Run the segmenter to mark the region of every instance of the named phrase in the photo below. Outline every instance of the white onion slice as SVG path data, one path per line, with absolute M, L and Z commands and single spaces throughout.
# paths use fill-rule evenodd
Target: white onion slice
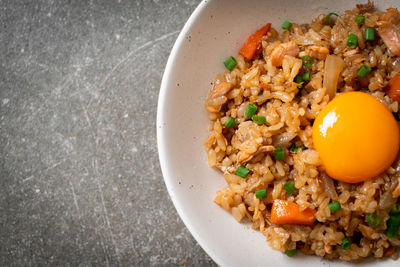
M 340 57 L 333 55 L 328 55 L 325 61 L 324 76 L 323 85 L 326 89 L 327 91 L 326 92 L 329 96 L 331 100 L 334 98 L 337 90 L 337 87 L 339 76 L 342 71 L 344 66 L 344 62 Z

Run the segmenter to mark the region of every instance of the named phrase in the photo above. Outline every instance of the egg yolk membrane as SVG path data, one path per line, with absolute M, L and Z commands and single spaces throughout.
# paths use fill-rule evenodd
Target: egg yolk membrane
M 377 176 L 386 170 L 392 164 L 396 157 L 399 149 L 399 127 L 391 112 L 379 100 L 368 94 L 360 92 L 349 92 L 340 95 L 333 99 L 318 115 L 313 126 L 313 141 L 315 149 L 319 152 L 320 157 L 328 175 L 337 180 L 349 183 L 356 183 L 368 180 Z

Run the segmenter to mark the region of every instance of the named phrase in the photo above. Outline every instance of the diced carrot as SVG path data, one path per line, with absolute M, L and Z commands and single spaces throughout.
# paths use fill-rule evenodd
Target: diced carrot
M 243 46 L 239 51 L 239 54 L 249 60 L 252 60 L 255 55 L 258 48 L 261 43 L 261 40 L 264 35 L 270 30 L 271 23 L 269 23 L 264 26 L 255 32 L 248 38 L 246 42 Z
M 400 73 L 398 74 L 397 74 L 392 78 L 390 80 L 388 86 L 386 90 L 386 94 L 394 100 L 400 103 Z
M 284 224 L 307 225 L 312 225 L 316 219 L 315 216 L 316 211 L 308 208 L 300 212 L 300 206 L 293 202 L 282 200 L 274 200 L 272 207 L 271 214 L 271 222 L 275 224 Z

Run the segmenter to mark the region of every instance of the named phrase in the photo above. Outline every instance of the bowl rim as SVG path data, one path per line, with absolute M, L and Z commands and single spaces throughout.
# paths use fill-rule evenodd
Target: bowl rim
M 190 218 L 185 210 L 184 204 L 179 199 L 179 191 L 174 190 L 174 180 L 173 171 L 168 164 L 169 150 L 166 145 L 166 131 L 164 124 L 166 115 L 163 111 L 167 108 L 168 103 L 166 100 L 172 78 L 173 68 L 178 58 L 179 52 L 184 45 L 184 41 L 191 28 L 194 26 L 198 18 L 207 7 L 208 3 L 215 2 L 214 0 L 202 0 L 194 10 L 182 28 L 173 46 L 167 61 L 161 82 L 157 106 L 157 111 L 156 128 L 158 155 L 164 182 L 165 183 L 170 197 L 178 214 L 186 227 L 200 246 L 217 265 L 223 266 L 227 264 L 224 257 L 215 252 L 212 248 L 212 245 L 197 231 L 191 218 Z M 348 262 L 337 259 L 331 262 L 327 261 L 323 263 L 317 263 L 322 265 L 333 266 L 337 263 L 342 266 L 345 265 L 354 265 L 354 262 Z M 362 261 L 356 265 L 367 263 L 369 267 L 371 265 L 370 258 Z M 371 264 L 376 264 L 387 260 L 378 260 L 374 259 Z M 386 1 L 384 0 L 382 2 L 378 1 L 379 5 L 386 5 Z M 320 260 L 324 259 L 318 256 L 313 256 Z M 397 263 L 394 260 L 393 265 Z
M 165 101 L 173 65 L 177 58 L 179 50 L 183 43 L 186 34 L 187 34 L 199 15 L 207 5 L 205 4 L 213 0 L 202 0 L 195 9 L 180 32 L 175 42 L 168 58 L 164 73 L 162 78 L 158 100 L 157 109 L 157 123 L 156 121 L 157 128 L 157 145 L 160 164 L 164 182 L 165 183 L 170 197 L 179 216 L 191 234 L 202 248 L 218 265 L 222 265 L 223 261 L 207 244 L 207 243 L 197 232 L 192 224 L 190 219 L 184 211 L 183 205 L 179 202 L 175 192 L 172 188 L 172 184 L 171 171 L 167 163 L 168 153 L 164 140 L 164 128 L 162 124 L 164 120 L 162 111 L 165 109 L 166 102 Z

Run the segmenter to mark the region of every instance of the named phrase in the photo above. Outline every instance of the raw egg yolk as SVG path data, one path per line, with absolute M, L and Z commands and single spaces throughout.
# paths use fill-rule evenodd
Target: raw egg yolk
M 349 92 L 339 95 L 326 105 L 318 115 L 313 126 L 313 141 L 315 149 L 319 152 L 320 157 L 328 175 L 335 179 L 343 182 L 352 183 L 362 182 L 377 176 L 387 169 L 393 162 L 397 155 L 399 148 L 399 127 L 391 112 L 379 100 L 368 94 L 360 92 Z

